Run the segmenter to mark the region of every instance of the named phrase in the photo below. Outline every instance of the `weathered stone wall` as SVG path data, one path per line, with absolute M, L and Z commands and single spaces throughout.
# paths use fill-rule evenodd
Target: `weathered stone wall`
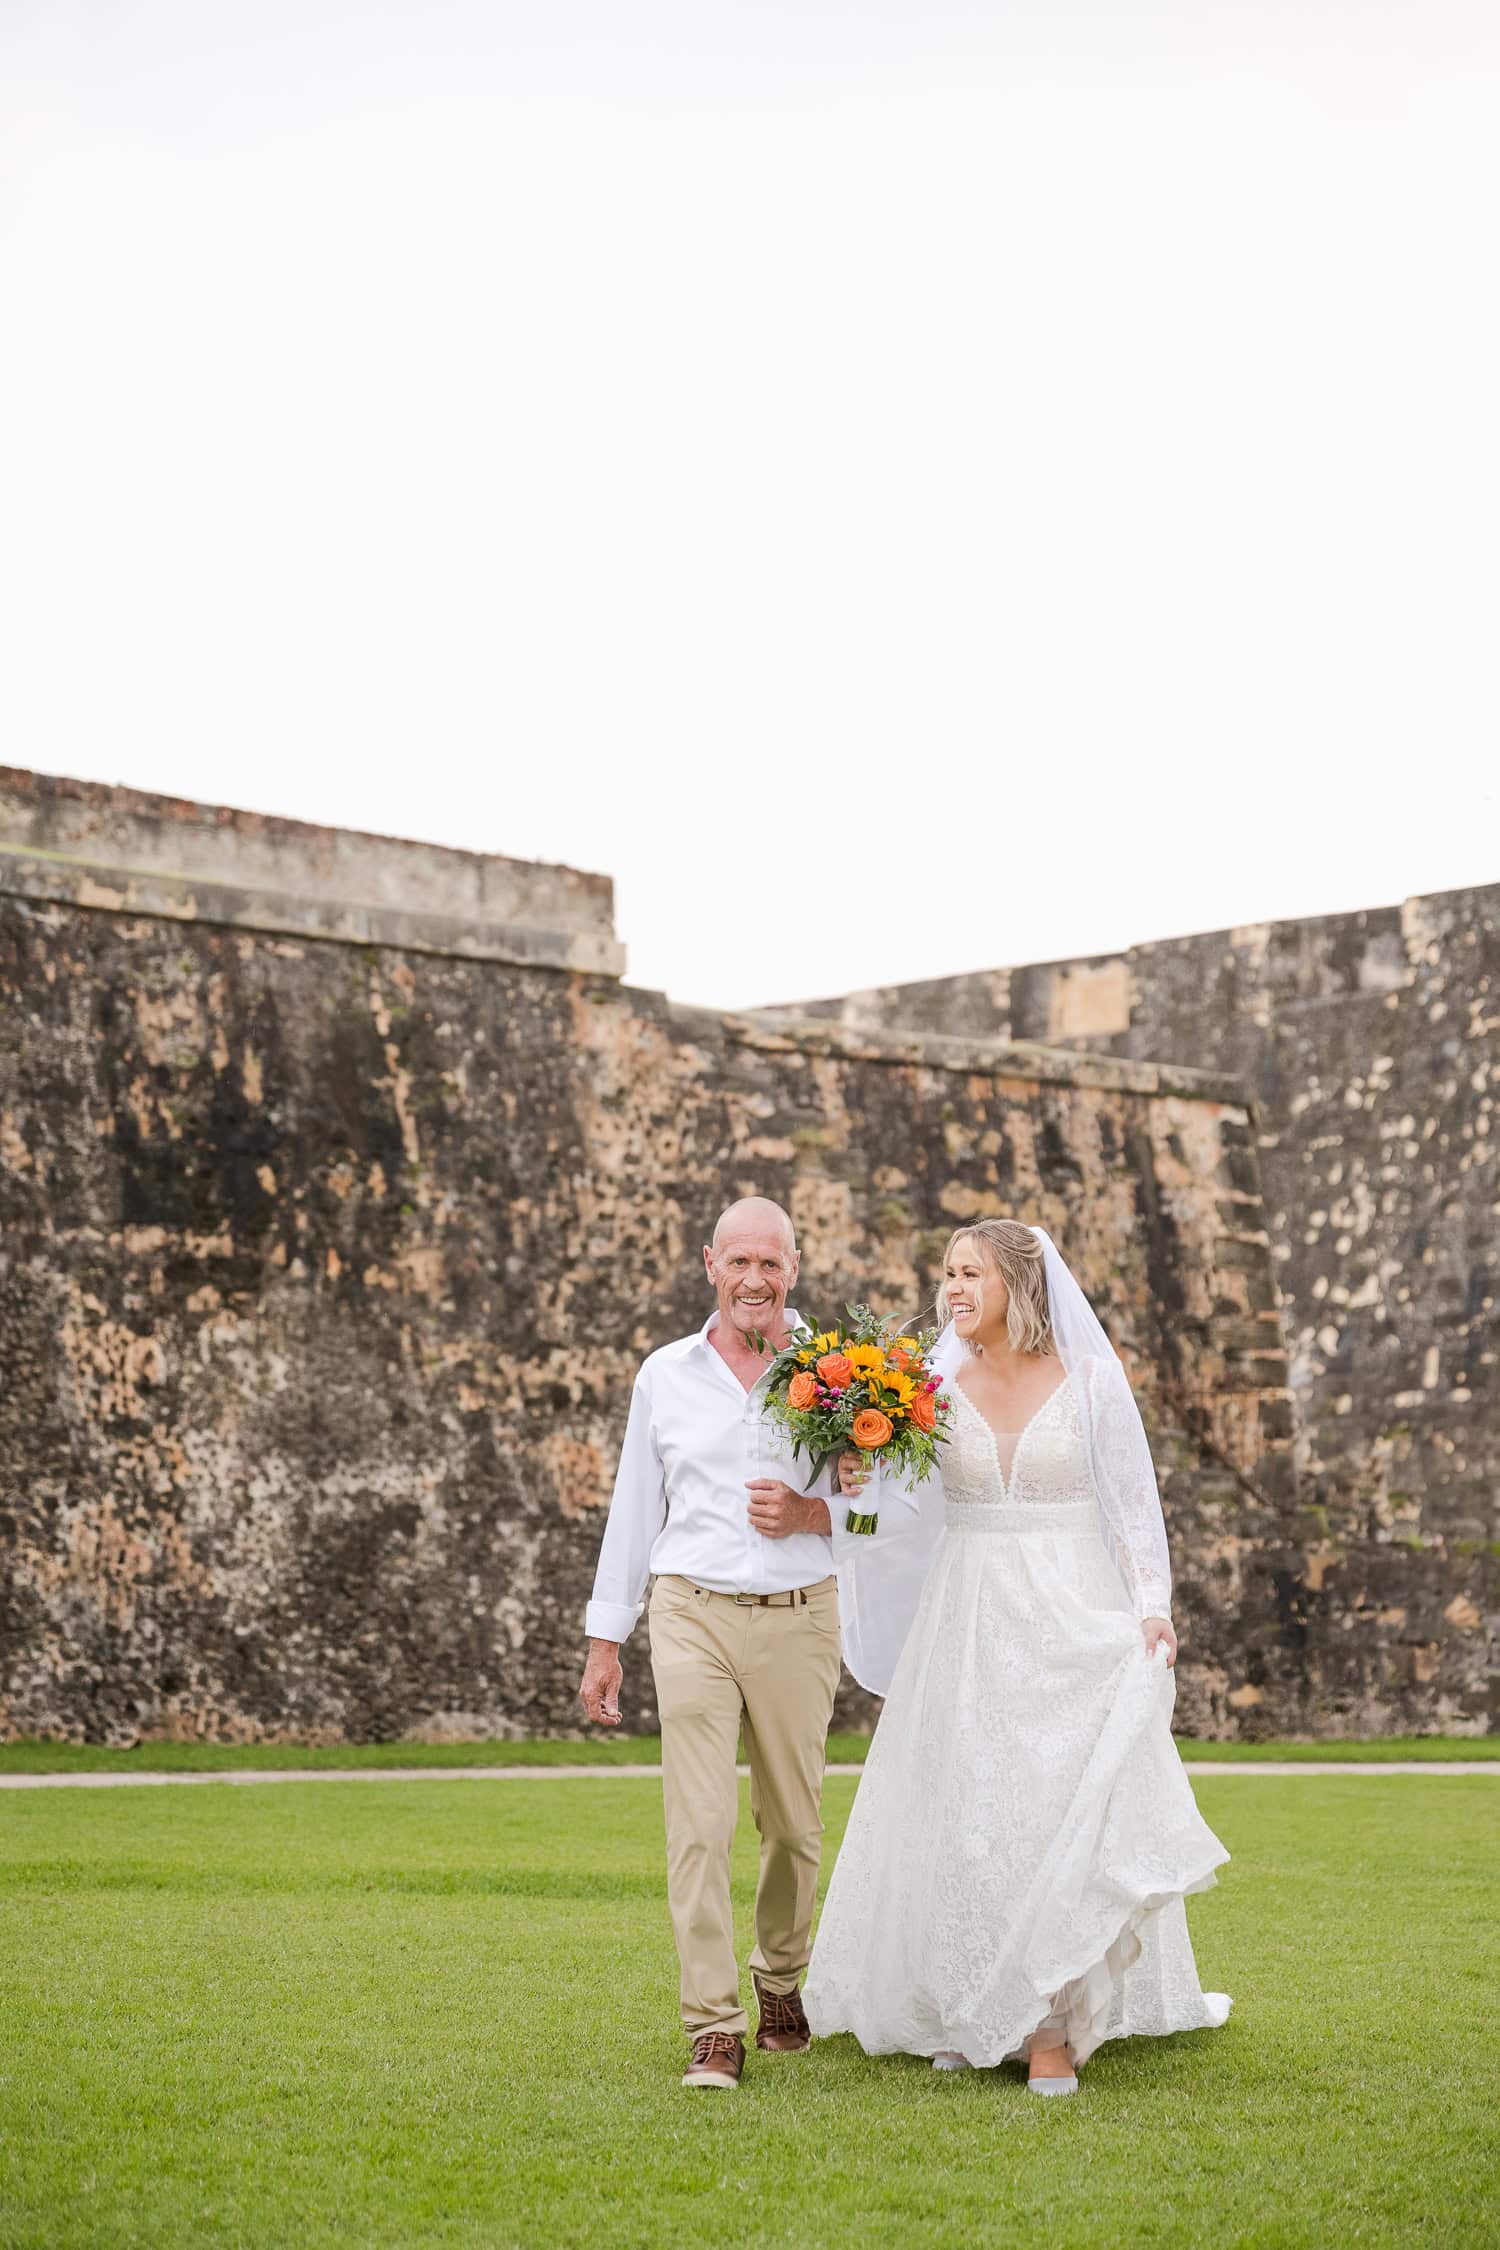
M 1500 1536 L 1500 1101 L 1500 886 L 1416 898 L 1398 908 L 1221 931 L 1135 948 L 1125 955 L 1001 970 L 811 1004 L 808 1013 L 854 1025 L 902 1025 L 983 1039 L 1043 1039 L 1084 1051 L 1173 1059 L 1229 1072 L 1253 1094 L 1259 1124 L 1257 1144 L 1291 1360 L 1304 1510 L 1297 1554 L 1279 1591 L 1284 1617 L 1305 1646 L 1311 1728 L 1331 1732 L 1443 1728 L 1482 1732 L 1496 1724 L 1496 1543 Z
M 1281 1590 L 1297 1526 L 1288 1396 L 1250 1121 L 1232 1085 L 1113 1059 L 683 1012 L 604 976 L 0 894 L 0 1732 L 374 1738 L 422 1730 L 546 1731 L 574 1725 L 583 1610 L 633 1373 L 646 1350 L 706 1316 L 698 1248 L 723 1200 L 756 1188 L 788 1202 L 805 1246 L 802 1300 L 816 1309 L 857 1293 L 903 1311 L 927 1297 L 948 1228 L 974 1212 L 1023 1210 L 1055 1228 L 1131 1363 L 1166 1473 L 1185 1637 L 1180 1719 L 1201 1733 L 1315 1726 L 1318 1692 Z M 626 1675 L 631 1722 L 653 1719 L 643 1637 Z M 846 1719 L 871 1708 L 848 1688 Z

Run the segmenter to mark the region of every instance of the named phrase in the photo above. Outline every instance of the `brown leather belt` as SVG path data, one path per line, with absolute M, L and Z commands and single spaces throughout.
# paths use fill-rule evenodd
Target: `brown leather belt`
M 832 1574 L 807 1587 L 766 1594 L 758 1594 L 746 1592 L 723 1593 L 719 1590 L 700 1587 L 690 1580 L 686 1581 L 697 1592 L 716 1596 L 740 1606 L 784 1606 L 792 1608 L 806 1606 L 809 1596 L 833 1587 L 837 1581 Z

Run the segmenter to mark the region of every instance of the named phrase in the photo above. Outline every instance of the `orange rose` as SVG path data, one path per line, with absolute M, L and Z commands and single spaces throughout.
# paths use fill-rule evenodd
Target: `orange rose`
M 888 1355 L 889 1365 L 894 1369 L 901 1372 L 908 1372 L 912 1365 L 912 1358 L 910 1353 L 898 1347 L 892 1349 Z
M 788 1386 L 787 1396 L 789 1405 L 794 1409 L 800 1411 L 810 1408 L 817 1403 L 819 1385 L 816 1378 L 810 1370 L 803 1370 L 793 1376 Z
M 861 1451 L 874 1451 L 889 1442 L 893 1433 L 892 1424 L 885 1414 L 875 1409 L 865 1409 L 855 1416 L 851 1432 L 852 1442 Z
M 931 1433 L 936 1427 L 936 1408 L 932 1394 L 919 1390 L 912 1399 L 909 1410 L 911 1419 L 919 1429 Z
M 848 1387 L 853 1378 L 853 1369 L 848 1359 L 841 1353 L 832 1353 L 823 1356 L 816 1363 L 818 1373 L 827 1387 L 840 1391 Z

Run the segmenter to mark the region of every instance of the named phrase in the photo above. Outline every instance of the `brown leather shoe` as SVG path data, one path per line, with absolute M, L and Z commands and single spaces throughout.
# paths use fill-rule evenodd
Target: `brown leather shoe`
M 739 2086 L 744 2060 L 744 2041 L 742 2035 L 711 2031 L 699 2035 L 694 2041 L 689 2066 L 682 2079 L 683 2086 L 702 2086 L 733 2090 Z
M 808 2051 L 811 2036 L 800 1993 L 796 1988 L 785 1994 L 774 1993 L 763 1985 L 757 1974 L 753 1979 L 758 2004 L 759 2018 L 755 2040 L 757 2050 L 787 2053 L 801 2053 Z

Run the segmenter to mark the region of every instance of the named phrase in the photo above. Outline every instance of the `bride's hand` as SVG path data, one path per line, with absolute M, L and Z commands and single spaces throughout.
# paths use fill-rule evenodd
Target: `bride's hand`
M 860 1455 L 856 1452 L 844 1452 L 839 1456 L 838 1473 L 841 1493 L 845 1499 L 850 1500 L 857 1498 L 868 1481 L 870 1472 L 864 1466 Z
M 1148 1617 L 1141 1622 L 1147 1658 L 1154 1658 L 1158 1645 L 1164 1645 L 1166 1650 L 1166 1662 L 1169 1668 L 1175 1664 L 1178 1648 L 1177 1636 L 1170 1622 L 1162 1617 Z

